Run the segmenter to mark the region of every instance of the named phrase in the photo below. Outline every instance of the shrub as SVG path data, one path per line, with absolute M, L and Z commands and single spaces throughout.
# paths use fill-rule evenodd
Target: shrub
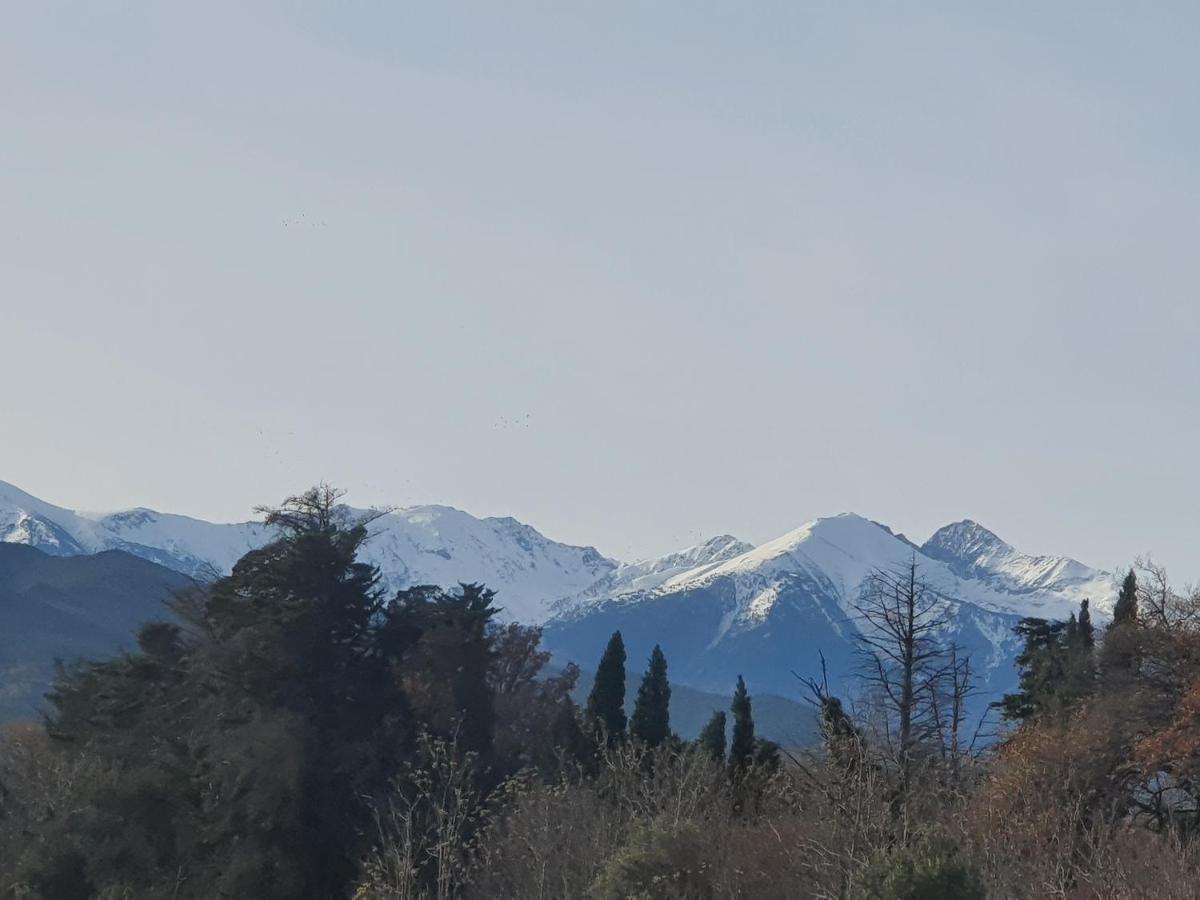
M 706 872 L 704 839 L 699 828 L 691 822 L 674 824 L 665 818 L 637 822 L 631 829 L 626 844 L 603 865 L 592 892 L 605 900 L 622 900 L 634 898 L 707 898 L 713 895 Z
M 950 845 L 921 842 L 914 845 L 876 853 L 855 880 L 852 895 L 857 900 L 981 900 L 987 896 L 984 885 L 976 869 Z

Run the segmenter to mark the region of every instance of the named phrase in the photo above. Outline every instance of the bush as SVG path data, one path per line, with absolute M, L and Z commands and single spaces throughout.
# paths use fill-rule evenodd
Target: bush
M 921 842 L 915 845 L 876 853 L 855 880 L 852 895 L 857 900 L 981 900 L 986 897 L 986 891 L 977 870 L 952 846 Z
M 713 895 L 705 869 L 705 843 L 699 827 L 689 822 L 674 824 L 664 818 L 637 822 L 631 829 L 626 844 L 605 863 L 595 883 L 594 894 L 607 900 L 623 900 L 631 898 L 707 898 Z

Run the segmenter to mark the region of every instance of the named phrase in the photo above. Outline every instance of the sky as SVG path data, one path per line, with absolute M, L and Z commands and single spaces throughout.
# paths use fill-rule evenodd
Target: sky
M 1116 568 L 1149 551 L 1183 581 L 1200 579 L 1200 305 L 1198 298 L 1200 12 L 1194 4 L 1060 3 L 347 3 L 66 4 L 6 4 L 0 49 L 0 477 L 48 501 L 85 510 L 142 506 L 231 521 L 322 479 L 344 488 L 355 505 L 445 503 L 482 515 L 514 515 L 559 540 L 590 544 L 622 560 L 663 553 L 721 532 L 763 542 L 818 516 L 854 510 L 921 540 L 943 523 L 970 516 L 1019 547 Z

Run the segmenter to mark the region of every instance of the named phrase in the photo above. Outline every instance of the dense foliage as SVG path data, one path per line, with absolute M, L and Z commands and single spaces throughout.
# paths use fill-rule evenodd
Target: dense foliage
M 755 736 L 752 696 L 742 678 L 694 744 L 670 733 L 668 660 L 655 648 L 628 721 L 624 709 L 625 652 L 619 633 L 605 647 L 586 709 L 573 703 L 574 665 L 551 676 L 537 629 L 494 623 L 493 594 L 481 586 L 416 587 L 385 597 L 374 570 L 356 561 L 369 524 L 346 520 L 333 491 L 319 487 L 267 513 L 280 540 L 243 558 L 229 576 L 174 600 L 175 620 L 143 626 L 135 653 L 60 668 L 47 721 L 10 727 L 0 738 L 0 894 L 36 898 L 473 898 L 518 897 L 774 898 L 1193 897 L 1200 873 L 1200 595 L 1175 593 L 1161 570 L 1148 566 L 1123 583 L 1121 619 L 1097 635 L 1087 603 L 1069 621 L 1023 620 L 1019 690 L 1000 705 L 1008 725 L 985 749 L 964 735 L 959 709 L 970 688 L 970 663 L 937 638 L 944 607 L 914 568 L 878 575 L 862 609 L 889 625 L 864 644 L 863 690 L 843 701 L 822 680 L 807 680 L 822 735 L 821 747 L 784 750 Z
M 471 754 L 480 786 L 492 785 L 538 758 L 548 760 L 575 738 L 558 713 L 572 711 L 568 696 L 574 673 L 547 680 L 538 677 L 547 657 L 534 653 L 536 633 L 494 628 L 491 592 L 468 584 L 453 593 L 422 586 L 385 599 L 374 569 L 355 560 L 367 533 L 366 523 L 344 521 L 332 490 L 315 489 L 270 512 L 266 521 L 280 530 L 280 540 L 244 556 L 229 576 L 175 601 L 178 622 L 147 624 L 138 635 L 138 651 L 105 661 L 61 668 L 45 731 L 62 757 L 84 759 L 99 775 L 73 785 L 69 812 L 30 820 L 19 846 L 4 848 L 16 882 L 37 894 L 53 898 L 88 897 L 105 892 L 138 896 L 328 897 L 345 895 L 357 877 L 376 803 L 393 792 L 412 789 L 402 778 L 421 741 L 432 736 Z M 496 709 L 518 706 L 521 712 L 497 724 Z

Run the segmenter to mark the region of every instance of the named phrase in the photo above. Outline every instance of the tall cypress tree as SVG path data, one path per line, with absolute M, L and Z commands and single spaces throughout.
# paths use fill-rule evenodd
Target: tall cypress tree
M 1080 646 L 1090 652 L 1095 643 L 1094 628 L 1091 621 L 1089 606 L 1089 600 L 1086 599 L 1082 600 L 1077 623 L 1077 638 Z
M 755 740 L 751 698 L 747 691 L 743 677 L 739 674 L 731 708 L 733 722 L 732 735 L 729 750 L 729 766 L 734 772 L 743 771 L 753 762 L 755 754 Z
M 700 734 L 698 741 L 698 748 L 717 763 L 724 763 L 726 751 L 726 715 L 724 711 L 719 710 L 714 712 L 712 716 Z
M 630 731 L 633 736 L 652 748 L 662 745 L 670 736 L 669 707 L 671 691 L 667 676 L 667 663 L 660 646 L 656 645 L 652 652 L 647 670 L 639 687 L 630 724 Z
M 1115 628 L 1122 625 L 1136 622 L 1138 613 L 1137 592 L 1137 580 L 1134 572 L 1131 568 L 1123 581 L 1113 612 L 1111 627 Z
M 626 653 L 621 633 L 618 629 L 611 637 L 598 666 L 592 690 L 587 702 L 587 719 L 605 733 L 607 742 L 610 748 L 625 738 L 627 721 L 624 707 L 625 691 L 625 674 Z
M 1088 599 L 1083 599 L 1078 617 L 1072 614 L 1066 628 L 1063 642 L 1065 651 L 1064 668 L 1066 679 L 1055 689 L 1062 701 L 1068 705 L 1091 693 L 1094 687 L 1096 672 L 1094 653 L 1094 629 L 1091 623 Z

